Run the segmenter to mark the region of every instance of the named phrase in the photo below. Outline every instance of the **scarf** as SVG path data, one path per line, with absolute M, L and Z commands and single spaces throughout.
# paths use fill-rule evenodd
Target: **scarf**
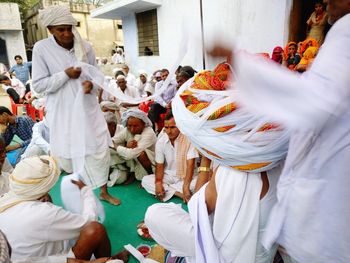
M 189 140 L 188 140 L 186 136 L 180 133 L 177 139 L 178 141 L 176 153 L 176 175 L 182 180 L 186 177 L 187 163 L 187 154 L 190 148 L 191 144 Z

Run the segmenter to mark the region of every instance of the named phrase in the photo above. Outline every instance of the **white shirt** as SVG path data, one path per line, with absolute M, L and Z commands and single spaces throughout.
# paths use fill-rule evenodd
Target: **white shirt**
M 63 254 L 69 252 L 64 247 L 65 243 L 69 240 L 78 238 L 81 230 L 88 222 L 97 220 L 96 204 L 93 193 L 90 187 L 84 187 L 81 191 L 83 206 L 82 215 L 69 212 L 51 203 L 36 201 L 29 201 L 20 203 L 0 213 L 0 229 L 5 233 L 12 248 L 12 258 L 16 260 L 21 259 L 25 259 L 29 257 L 44 257 L 57 254 Z
M 13 88 L 17 93 L 21 99 L 24 97 L 26 90 L 26 89 L 23 83 L 18 79 L 13 77 L 13 78 L 10 79 L 11 83 L 11 86 L 5 85 L 3 85 L 3 89 L 6 91 L 9 88 Z
M 78 92 L 82 92 L 81 82 L 85 80 L 83 72 L 80 79 L 76 80 L 70 79 L 64 70 L 75 65 L 78 61 L 74 53 L 74 49 L 68 50 L 57 44 L 53 36 L 51 36 L 36 43 L 33 50 L 33 88 L 37 93 L 47 93 L 46 104 L 47 113 L 46 116 L 50 129 L 50 144 L 53 155 L 62 158 L 72 158 L 71 140 L 75 136 L 79 136 L 79 131 L 73 131 L 72 110 L 76 97 L 78 97 Z M 84 94 L 84 118 L 80 120 L 74 120 L 82 123 L 82 131 L 86 134 L 85 138 L 85 153 L 88 155 L 102 152 L 108 149 L 109 139 L 108 129 L 102 113 L 95 95 L 91 94 Z M 83 42 L 87 53 L 89 64 L 96 65 L 95 54 L 90 44 Z
M 164 170 L 167 171 L 173 171 L 171 172 L 167 172 L 168 174 L 172 174 L 176 173 L 176 154 L 178 146 L 178 137 L 176 138 L 174 142 L 174 147 L 172 144 L 167 134 L 163 134 L 158 137 L 155 150 L 155 159 L 156 163 L 163 164 L 164 164 Z M 197 151 L 193 145 L 191 143 L 191 145 L 187 153 L 187 160 L 188 160 L 200 157 Z
M 112 62 L 115 64 L 121 64 L 125 63 L 125 61 L 124 56 L 117 53 L 115 53 L 112 57 Z
M 244 56 L 236 56 L 236 65 L 237 87 L 242 96 L 242 102 L 249 106 L 252 110 L 274 117 L 285 125 L 291 127 L 292 133 L 289 146 L 289 150 L 284 169 L 279 181 L 277 192 L 278 202 L 271 214 L 265 244 L 270 245 L 275 241 L 282 245 L 295 260 L 302 263 L 307 262 L 319 263 L 324 262 L 350 263 L 350 208 L 349 204 L 350 196 L 349 186 L 350 182 L 350 108 L 349 104 L 350 90 L 350 56 L 343 53 L 342 48 L 350 46 L 350 13 L 335 23 L 328 33 L 325 41 L 310 69 L 300 76 L 271 64 Z M 258 105 L 259 109 L 252 105 Z
M 50 146 L 49 141 L 50 141 L 49 132 L 50 134 L 49 128 L 48 128 L 46 119 L 44 119 L 44 120 L 34 124 L 33 128 L 32 129 L 33 132 L 31 141 L 26 150 L 26 151 L 35 145 L 41 149 L 45 154 L 49 154 L 50 150 Z M 25 153 L 22 154 L 25 155 Z
M 132 98 L 139 98 L 139 94 L 137 89 L 134 86 L 127 84 L 127 86 L 125 90 L 123 92 L 119 86 L 117 88 L 126 95 Z M 126 101 L 122 101 L 117 98 L 116 101 L 116 102 L 118 106 L 119 107 L 121 103 L 125 102 Z
M 130 133 L 125 126 L 124 129 L 116 134 L 112 139 L 115 145 L 117 153 L 126 160 L 136 159 L 143 151 L 148 150 L 154 152 L 155 144 L 157 139 L 156 135 L 151 127 L 145 127 L 141 134 L 134 135 Z M 136 139 L 137 143 L 137 147 L 133 149 L 126 147 L 127 142 L 131 141 Z

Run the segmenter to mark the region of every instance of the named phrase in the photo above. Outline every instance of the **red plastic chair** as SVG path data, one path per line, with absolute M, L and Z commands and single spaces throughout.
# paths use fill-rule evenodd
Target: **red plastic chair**
M 26 108 L 26 112 L 28 112 L 28 104 L 16 104 L 11 97 L 10 97 L 12 112 L 14 115 L 18 115 L 18 107 L 24 107 Z

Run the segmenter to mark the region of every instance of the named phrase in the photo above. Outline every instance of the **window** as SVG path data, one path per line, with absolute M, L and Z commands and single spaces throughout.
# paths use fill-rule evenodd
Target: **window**
M 157 17 L 157 9 L 152 9 L 154 10 L 146 11 L 141 13 L 137 13 L 136 16 L 138 32 L 139 55 L 140 56 L 158 56 L 159 54 L 158 32 Z
M 118 23 L 117 28 L 121 30 L 122 29 L 122 25 L 120 23 L 119 25 Z
M 81 25 L 80 21 L 77 21 L 77 23 L 76 27 L 80 27 Z

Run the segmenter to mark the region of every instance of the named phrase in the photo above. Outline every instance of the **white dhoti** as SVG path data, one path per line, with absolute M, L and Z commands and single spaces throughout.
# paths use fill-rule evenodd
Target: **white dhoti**
M 110 152 L 108 148 L 107 150 L 97 154 L 89 155 L 85 157 L 84 168 L 84 172 L 80 175 L 84 181 L 86 185 L 91 185 L 94 189 L 102 186 L 106 184 L 108 180 L 109 171 L 110 165 Z M 61 169 L 68 173 L 73 173 L 72 159 L 58 158 Z
M 266 227 L 267 221 L 270 211 L 276 200 L 276 186 L 279 170 L 278 173 L 272 172 L 269 178 L 270 187 L 268 193 L 259 201 L 261 186 L 261 182 L 259 174 L 250 174 L 234 171 L 241 174 L 220 174 L 223 176 L 219 180 L 217 172 L 216 183 L 218 196 L 215 213 L 206 216 L 204 224 L 200 213 L 207 210 L 205 200 L 205 186 L 197 193 L 192 197 L 189 207 L 190 213 L 194 213 L 193 206 L 197 206 L 199 210 L 195 211 L 197 214 L 197 222 L 195 228 L 193 223 L 196 215 L 185 212 L 180 206 L 173 204 L 155 204 L 148 208 L 145 217 L 145 222 L 149 229 L 151 236 L 160 244 L 170 251 L 175 256 L 182 256 L 187 258 L 187 262 L 209 262 L 241 262 L 268 263 L 272 262 L 278 246 L 273 246 L 269 251 L 263 247 L 261 239 Z M 250 207 L 252 191 L 254 192 L 254 198 L 258 200 L 258 213 L 251 211 Z M 237 179 L 239 183 L 247 181 L 246 185 L 240 185 L 232 186 L 232 181 L 236 181 Z M 229 204 L 235 203 L 236 211 L 233 211 Z M 202 228 L 206 223 L 207 229 Z M 211 261 L 215 256 L 217 260 Z M 237 199 L 240 195 L 243 198 Z M 199 254 L 198 249 L 202 251 Z M 241 191 L 237 190 L 242 187 Z M 241 192 L 237 195 L 237 191 Z
M 145 169 L 142 165 L 137 158 L 129 160 L 126 160 L 116 153 L 115 149 L 110 149 L 111 155 L 110 166 L 113 170 L 109 176 L 108 186 L 112 186 L 115 184 L 120 184 L 124 183 L 127 179 L 128 172 L 134 172 L 136 180 L 142 180 L 144 176 L 149 175 Z M 155 153 L 148 149 L 144 149 L 147 156 L 153 165 L 155 162 Z
M 30 157 L 45 155 L 47 155 L 47 153 L 42 149 L 38 146 L 34 144 L 30 144 L 20 158 L 23 159 Z
M 166 170 L 164 173 L 163 181 L 163 185 L 165 192 L 165 196 L 163 200 L 165 202 L 172 198 L 176 192 L 184 193 L 183 192 L 183 183 L 185 182 L 175 175 L 176 171 Z M 150 175 L 144 176 L 141 183 L 143 188 L 149 193 L 153 195 L 155 195 L 155 176 L 156 175 L 152 174 Z M 197 176 L 194 176 L 191 182 L 190 187 L 190 192 L 194 192 L 195 187 L 197 179 Z

